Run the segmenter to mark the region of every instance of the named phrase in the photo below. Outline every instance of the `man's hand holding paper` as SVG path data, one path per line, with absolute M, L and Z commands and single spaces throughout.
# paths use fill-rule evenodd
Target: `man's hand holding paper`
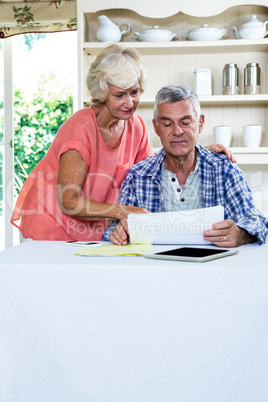
M 252 243 L 258 240 L 243 229 L 239 227 L 235 224 L 233 220 L 228 219 L 214 224 L 213 224 L 211 229 L 203 232 L 204 239 L 213 243 L 214 245 L 222 247 L 236 247 L 241 244 Z

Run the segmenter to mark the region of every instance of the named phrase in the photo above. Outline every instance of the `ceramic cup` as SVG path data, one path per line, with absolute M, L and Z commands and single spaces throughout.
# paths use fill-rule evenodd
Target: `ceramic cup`
M 227 147 L 229 147 L 231 142 L 232 134 L 232 130 L 230 126 L 222 125 L 218 126 L 213 127 L 213 131 L 214 141 L 216 144 L 221 144 Z
M 247 147 L 259 147 L 261 142 L 262 132 L 262 126 L 260 125 L 245 125 L 247 126 L 243 126 L 243 137 L 244 145 Z

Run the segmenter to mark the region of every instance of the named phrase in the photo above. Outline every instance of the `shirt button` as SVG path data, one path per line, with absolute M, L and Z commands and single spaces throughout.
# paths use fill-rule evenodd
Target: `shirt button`
M 180 192 L 182 190 L 179 188 L 177 188 L 177 192 Z
M 173 183 L 174 181 L 175 183 L 176 179 L 174 177 L 171 179 Z
M 181 198 L 181 202 L 184 202 L 185 200 L 185 198 Z

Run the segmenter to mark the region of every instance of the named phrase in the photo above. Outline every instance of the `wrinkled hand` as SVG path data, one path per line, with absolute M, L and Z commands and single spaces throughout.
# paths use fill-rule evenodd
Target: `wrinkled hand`
M 231 247 L 236 247 L 243 244 L 253 243 L 257 239 L 251 235 L 243 229 L 237 226 L 233 220 L 228 219 L 223 221 L 216 223 L 212 225 L 212 229 L 204 231 L 203 236 L 204 240 L 210 241 L 217 246 L 230 248 Z
M 118 223 L 111 233 L 109 237 L 109 238 L 114 244 L 119 245 L 126 245 L 129 239 L 129 232 L 128 228 L 127 219 L 125 218 Z M 144 208 L 132 207 L 122 205 L 125 209 L 126 216 L 127 215 L 131 213 L 139 213 L 137 214 L 144 213 L 149 213 L 151 212 Z
M 126 245 L 129 239 L 129 234 L 127 222 L 127 219 L 122 219 L 115 227 L 111 233 L 109 237 L 109 238 L 114 244 L 119 245 Z
M 225 146 L 222 144 L 212 144 L 212 145 L 205 147 L 208 149 L 213 152 L 218 153 L 219 153 L 223 152 L 227 157 L 229 159 L 234 163 L 236 163 L 236 160 L 230 149 Z

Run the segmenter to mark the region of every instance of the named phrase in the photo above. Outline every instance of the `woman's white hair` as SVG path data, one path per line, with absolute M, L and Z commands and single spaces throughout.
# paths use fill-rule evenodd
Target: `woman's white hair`
M 133 86 L 134 84 L 139 83 L 140 87 L 140 92 L 143 93 L 145 89 L 146 81 L 146 68 L 138 51 L 132 48 L 124 47 L 118 44 L 111 44 L 103 49 L 97 56 L 95 60 L 91 65 L 87 75 L 86 82 L 91 98 L 92 103 L 99 104 L 105 102 L 108 96 L 109 92 L 108 84 L 110 84 L 123 89 L 127 89 Z

